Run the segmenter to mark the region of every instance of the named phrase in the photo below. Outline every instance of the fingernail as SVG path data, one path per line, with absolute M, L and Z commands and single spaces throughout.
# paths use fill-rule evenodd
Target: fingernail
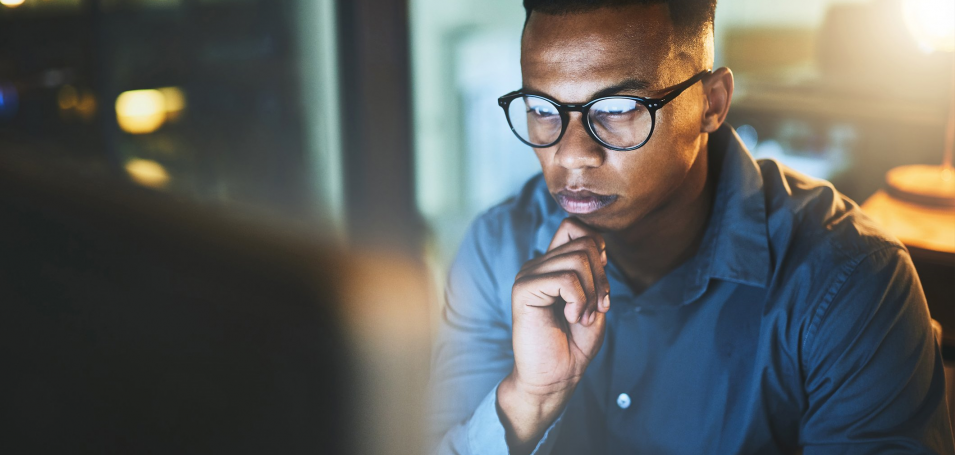
M 603 265 L 606 266 L 607 264 L 607 258 L 606 249 L 604 249 L 601 253 L 601 260 Z
M 610 297 L 608 293 L 603 300 L 603 305 L 605 309 L 605 310 L 609 310 L 610 306 Z
M 590 313 L 589 321 L 589 325 L 592 325 L 595 321 L 597 312 L 595 311 Z

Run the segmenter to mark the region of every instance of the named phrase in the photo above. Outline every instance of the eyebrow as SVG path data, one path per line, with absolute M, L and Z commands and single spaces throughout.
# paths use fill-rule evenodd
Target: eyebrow
M 637 91 L 645 91 L 649 90 L 650 86 L 648 82 L 636 79 L 628 79 L 609 87 L 604 88 L 593 94 L 592 99 L 619 94 L 620 92 Z
M 636 79 L 627 79 L 618 83 L 595 92 L 590 98 L 590 100 L 607 96 L 611 96 L 625 92 L 644 92 L 650 89 L 650 85 L 648 82 Z M 521 92 L 543 96 L 551 98 L 549 94 L 527 87 L 522 87 Z

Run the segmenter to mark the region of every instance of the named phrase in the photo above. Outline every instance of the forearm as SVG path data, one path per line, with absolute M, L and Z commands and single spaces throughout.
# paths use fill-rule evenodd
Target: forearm
M 554 391 L 541 392 L 537 391 L 528 391 L 521 387 L 513 372 L 502 381 L 497 390 L 497 401 L 501 420 L 506 432 L 507 443 L 512 453 L 521 454 L 531 453 L 546 431 L 562 413 L 576 386 L 571 384 Z

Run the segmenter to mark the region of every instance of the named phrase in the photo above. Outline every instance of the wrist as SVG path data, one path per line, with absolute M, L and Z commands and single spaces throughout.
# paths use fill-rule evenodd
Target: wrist
M 522 380 L 516 369 L 502 381 L 501 385 L 508 392 L 519 398 L 524 406 L 539 410 L 542 414 L 546 414 L 548 410 L 562 406 L 576 390 L 577 380 L 569 380 L 565 382 L 545 385 L 532 384 Z
M 565 386 L 544 388 L 529 386 L 522 383 L 513 372 L 502 381 L 498 388 L 497 399 L 501 419 L 507 433 L 508 445 L 513 449 L 519 448 L 533 449 L 544 433 L 553 423 L 562 412 L 575 388 L 576 384 L 569 384 Z M 516 453 L 529 452 L 531 450 L 511 450 Z

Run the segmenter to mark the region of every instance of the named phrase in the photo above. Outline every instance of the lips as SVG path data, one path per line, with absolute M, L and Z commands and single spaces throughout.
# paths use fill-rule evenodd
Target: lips
M 556 199 L 563 209 L 569 213 L 576 214 L 586 214 L 594 212 L 603 208 L 611 204 L 617 199 L 617 195 L 602 195 L 586 190 L 573 191 L 564 189 L 556 194 Z

